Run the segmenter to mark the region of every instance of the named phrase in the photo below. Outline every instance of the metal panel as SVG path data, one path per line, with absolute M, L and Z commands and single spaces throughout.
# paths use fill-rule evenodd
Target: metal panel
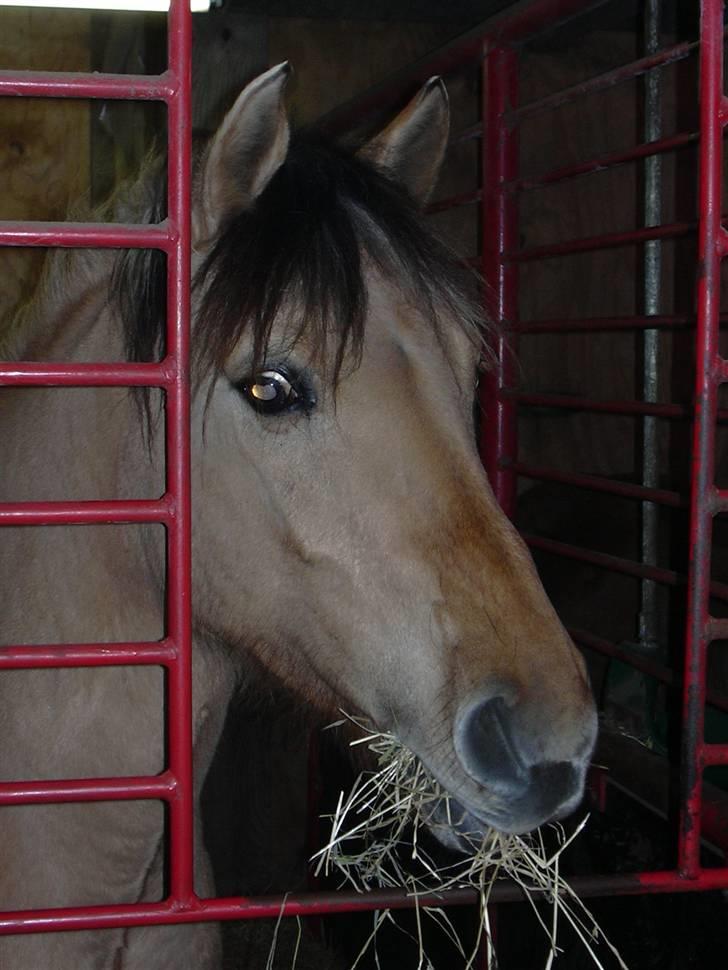
M 78 780 L 4 783 L 0 787 L 0 805 L 152 798 L 168 802 L 170 818 L 170 898 L 158 908 L 166 912 L 191 906 L 193 800 L 191 706 L 191 619 L 189 381 L 190 226 L 189 208 L 191 133 L 190 106 L 191 15 L 185 0 L 173 0 L 169 16 L 168 70 L 159 77 L 30 73 L 19 75 L 0 73 L 0 96 L 150 99 L 165 101 L 169 114 L 169 158 L 168 219 L 158 227 L 61 223 L 0 223 L 0 244 L 18 246 L 148 247 L 162 249 L 168 257 L 167 356 L 160 364 L 53 364 L 18 362 L 0 364 L 0 386 L 159 386 L 166 391 L 167 487 L 160 501 L 4 503 L 0 507 L 0 525 L 19 525 L 161 522 L 166 526 L 168 558 L 167 604 L 168 636 L 160 643 L 11 646 L 0 649 L 1 668 L 60 667 L 152 663 L 163 664 L 168 672 L 168 768 L 158 776 Z M 64 908 L 1 915 L 0 932 L 10 932 L 122 925 L 132 912 L 141 917 L 144 906 Z
M 727 698 L 706 690 L 706 650 L 710 640 L 728 635 L 728 622 L 709 617 L 708 598 L 726 599 L 727 585 L 710 581 L 712 516 L 728 507 L 726 491 L 715 488 L 715 424 L 728 416 L 717 405 L 717 386 L 728 379 L 728 363 L 717 355 L 720 296 L 719 264 L 728 251 L 728 235 L 721 225 L 722 132 L 728 118 L 728 102 L 722 92 L 724 27 L 722 0 L 703 0 L 700 39 L 649 51 L 647 55 L 526 104 L 517 104 L 519 44 L 571 16 L 593 10 L 593 4 L 525 3 L 410 68 L 330 117 L 330 127 L 335 130 L 398 102 L 435 71 L 453 74 L 478 58 L 483 51 L 483 122 L 453 135 L 452 144 L 481 137 L 484 175 L 480 189 L 461 192 L 432 206 L 433 213 L 477 202 L 482 214 L 483 253 L 480 260 L 468 259 L 470 265 L 480 265 L 490 289 L 488 305 L 502 330 L 495 342 L 496 372 L 483 382 L 480 399 L 487 423 L 481 432 L 481 452 L 495 492 L 510 514 L 518 475 L 690 509 L 690 560 L 680 572 L 601 553 L 543 537 L 528 537 L 532 546 L 612 571 L 688 589 L 682 740 L 682 814 L 675 870 L 573 880 L 582 895 L 645 892 L 669 892 L 728 887 L 728 867 L 706 869 L 700 865 L 701 826 L 723 846 L 724 825 L 704 802 L 702 776 L 705 766 L 728 763 L 728 745 L 706 745 L 703 734 L 705 700 L 724 711 Z M 681 314 L 656 314 L 652 305 L 645 315 L 519 322 L 515 268 L 520 264 L 625 246 L 648 246 L 657 240 L 681 238 L 698 232 L 700 244 L 698 318 Z M 604 401 L 583 397 L 515 390 L 513 364 L 505 346 L 516 347 L 513 334 L 669 330 L 694 328 L 697 352 L 696 407 L 645 399 Z M 671 222 L 585 237 L 518 249 L 518 197 L 522 192 L 685 148 L 700 142 L 700 221 Z M 519 123 L 695 55 L 700 54 L 700 130 L 664 135 L 647 132 L 646 142 L 521 178 L 515 150 Z M 648 486 L 534 466 L 518 459 L 516 435 L 518 408 L 527 405 L 563 410 L 695 421 L 690 496 L 658 488 L 653 480 Z M 593 634 L 574 629 L 573 635 L 590 649 L 629 664 L 666 684 L 679 683 L 680 674 Z

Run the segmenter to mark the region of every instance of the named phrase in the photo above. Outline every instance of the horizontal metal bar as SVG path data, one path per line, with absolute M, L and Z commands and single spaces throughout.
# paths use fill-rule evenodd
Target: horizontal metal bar
M 169 522 L 174 513 L 174 503 L 170 496 L 166 495 L 158 500 L 119 500 L 97 501 L 34 502 L 0 503 L 0 526 L 61 525 L 76 525 Z
M 28 362 L 20 361 L 0 362 L 0 386 L 62 386 L 69 387 L 104 386 L 117 387 L 132 386 L 165 387 L 171 385 L 176 377 L 176 361 L 168 357 L 159 363 L 125 363 Z
M 687 235 L 695 231 L 697 227 L 697 222 L 679 222 L 619 232 L 614 232 L 527 248 L 506 252 L 503 257 L 505 262 L 520 263 L 601 250 L 643 243 L 651 240 L 675 238 Z
M 0 806 L 11 805 L 48 804 L 75 802 L 90 802 L 118 800 L 172 799 L 176 790 L 176 780 L 170 772 L 166 771 L 157 776 L 102 778 L 18 782 L 0 782 Z
M 471 140 L 480 139 L 482 136 L 482 122 L 478 122 L 457 132 L 451 136 L 448 145 L 448 150 L 453 147 Z
M 708 743 L 704 743 L 701 748 L 701 759 L 702 763 L 705 767 L 716 766 L 728 766 L 728 744 Z
M 672 796 L 672 780 L 675 766 L 666 757 L 648 748 L 638 740 L 610 730 L 607 726 L 602 726 L 593 758 L 595 768 L 601 771 L 601 781 L 607 789 L 612 788 L 622 793 L 666 823 L 671 816 Z M 699 817 L 701 842 L 728 855 L 728 794 L 707 781 L 701 785 L 702 800 Z M 602 811 L 609 812 L 609 806 L 603 803 Z
M 721 618 L 709 617 L 707 624 L 706 634 L 709 641 L 728 639 L 728 618 Z
M 164 639 L 156 642 L 130 642 L 108 643 L 14 645 L 0 647 L 0 669 L 72 668 L 90 666 L 171 665 L 177 658 L 177 652 L 172 640 Z
M 160 75 L 147 75 L 61 72 L 0 71 L 0 97 L 32 97 L 149 100 L 168 101 L 175 95 L 178 83 L 174 74 L 168 71 Z
M 429 215 L 468 205 L 474 204 L 481 201 L 482 197 L 482 193 L 479 189 L 474 191 L 466 192 L 451 196 L 433 203 L 427 207 L 426 212 Z
M 642 578 L 649 578 L 666 585 L 675 586 L 685 581 L 674 571 L 642 564 L 614 555 L 603 553 L 544 537 L 524 533 L 523 538 L 531 548 L 604 568 L 611 571 Z M 726 598 L 728 598 L 728 587 L 726 587 Z
M 331 133 L 339 133 L 350 130 L 363 120 L 374 124 L 383 113 L 391 111 L 393 105 L 411 95 L 417 87 L 435 75 L 447 76 L 481 61 L 488 47 L 523 43 L 546 27 L 553 28 L 561 21 L 585 14 L 610 0 L 525 0 L 498 13 L 448 44 L 422 57 L 350 101 L 336 108 L 319 119 L 318 126 Z
M 174 244 L 174 235 L 168 220 L 155 225 L 143 225 L 108 223 L 49 222 L 35 221 L 6 221 L 0 221 L 0 246 L 19 247 L 112 248 L 150 248 L 169 251 Z
M 568 627 L 567 631 L 572 639 L 586 649 L 619 661 L 646 675 L 670 687 L 676 684 L 675 674 L 671 669 L 651 659 L 645 655 L 618 645 L 606 639 L 579 628 Z M 711 707 L 728 712 L 728 696 L 709 690 L 706 693 L 706 701 Z
M 687 507 L 687 499 L 676 492 L 660 489 L 647 488 L 637 484 L 595 476 L 561 471 L 540 466 L 536 466 L 521 462 L 503 462 L 504 467 L 510 468 L 518 475 L 540 481 L 549 481 L 578 487 L 609 494 L 651 502 L 671 507 Z
M 486 22 L 486 33 L 490 44 L 509 45 L 522 44 L 544 30 L 552 31 L 571 19 L 583 16 L 605 5 L 611 0 L 524 0 L 495 15 L 491 20 Z
M 503 395 L 523 405 L 541 408 L 563 409 L 600 412 L 629 416 L 650 415 L 667 418 L 692 418 L 692 408 L 673 404 L 654 404 L 636 401 L 600 400 L 571 395 L 523 392 L 514 390 L 505 390 Z M 724 412 L 720 416 L 724 418 L 728 415 Z
M 716 359 L 714 371 L 715 373 L 715 381 L 722 383 L 728 381 L 728 360 L 721 357 Z
M 167 902 L 20 911 L 4 914 L 0 921 L 0 933 L 26 933 L 96 929 L 116 927 L 284 917 L 300 917 L 391 909 L 410 909 L 414 907 L 476 905 L 479 896 L 474 890 L 464 889 L 414 896 L 405 890 L 389 889 L 360 893 L 350 890 L 268 896 L 201 899 L 195 897 Z M 728 888 L 728 868 L 701 869 L 696 878 L 686 878 L 673 870 L 602 876 L 574 877 L 568 881 L 579 898 L 711 890 Z M 490 894 L 491 902 L 523 902 L 523 892 L 512 882 L 504 880 L 496 884 Z
M 540 175 L 522 177 L 504 185 L 507 191 L 516 192 L 531 190 L 574 178 L 599 172 L 624 164 L 681 148 L 697 142 L 699 136 L 699 132 L 685 132 L 646 143 L 625 150 L 608 152 L 591 159 L 554 169 Z
M 522 105 L 508 113 L 507 120 L 512 124 L 539 113 L 556 108 L 586 96 L 605 90 L 618 84 L 638 77 L 655 68 L 667 66 L 687 57 L 698 48 L 700 42 L 694 41 L 677 44 L 578 83 L 534 101 Z
M 675 682 L 674 672 L 669 668 L 640 653 L 621 647 L 613 642 L 578 628 L 567 627 L 568 634 L 575 642 L 591 651 L 618 661 L 668 686 L 673 686 Z M 725 698 L 725 707 L 728 711 L 728 698 Z
M 678 329 L 694 327 L 696 320 L 695 315 L 682 314 L 676 315 L 597 317 L 573 319 L 555 319 L 520 321 L 511 329 L 520 334 L 537 334 L 608 331 L 628 331 L 648 329 Z M 721 322 L 728 322 L 728 315 L 721 315 Z
M 728 123 L 728 98 L 725 94 L 721 94 L 719 100 L 719 106 L 718 115 L 720 123 L 724 126 Z
M 610 571 L 641 578 L 647 578 L 667 586 L 680 586 L 686 584 L 686 577 L 672 570 L 638 563 L 624 558 L 587 549 L 544 537 L 524 533 L 523 538 L 531 548 L 600 567 Z M 710 595 L 721 600 L 728 600 L 728 584 L 713 582 L 710 586 Z

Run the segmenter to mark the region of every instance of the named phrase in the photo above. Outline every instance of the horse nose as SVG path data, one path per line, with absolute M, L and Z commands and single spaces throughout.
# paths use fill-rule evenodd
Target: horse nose
M 545 821 L 567 813 L 574 808 L 581 795 L 586 751 L 575 751 L 574 761 L 548 757 L 547 748 L 540 754 L 538 750 L 543 738 L 535 739 L 531 736 L 539 727 L 524 711 L 524 705 L 514 700 L 515 692 L 505 687 L 503 692 L 464 705 L 456 718 L 454 740 L 456 752 L 465 772 L 499 800 L 507 815 L 528 817 Z M 540 727 L 544 733 L 549 731 L 544 722 Z

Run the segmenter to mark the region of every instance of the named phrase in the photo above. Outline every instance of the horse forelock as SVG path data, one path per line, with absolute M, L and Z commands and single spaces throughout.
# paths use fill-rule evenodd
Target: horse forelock
M 193 343 L 193 372 L 197 381 L 222 368 L 233 349 L 245 334 L 252 344 L 252 368 L 265 361 L 275 322 L 286 316 L 287 336 L 292 345 L 305 336 L 311 356 L 329 364 L 328 375 L 335 386 L 345 361 L 357 364 L 363 347 L 368 300 L 366 266 L 371 263 L 382 277 L 402 288 L 408 303 L 425 316 L 437 331 L 442 319 L 461 327 L 481 346 L 486 327 L 481 307 L 470 295 L 475 280 L 449 249 L 430 231 L 416 205 L 400 188 L 365 161 L 309 132 L 295 135 L 286 160 L 252 207 L 228 220 L 194 276 L 196 316 Z M 166 291 L 164 256 L 160 252 L 134 251 L 119 258 L 113 288 L 124 326 L 127 355 L 132 360 L 152 360 L 164 350 Z M 162 217 L 165 192 L 164 178 L 156 175 L 156 201 L 147 208 L 146 216 Z

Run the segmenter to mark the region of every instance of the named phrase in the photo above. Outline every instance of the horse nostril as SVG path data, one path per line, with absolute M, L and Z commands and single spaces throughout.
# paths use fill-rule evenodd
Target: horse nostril
M 516 797 L 526 789 L 529 783 L 529 767 L 519 752 L 513 729 L 513 713 L 502 696 L 496 696 L 472 706 L 459 717 L 455 730 L 455 748 L 462 765 L 471 777 L 491 790 L 511 798 Z
M 497 696 L 472 700 L 461 708 L 455 722 L 454 745 L 460 763 L 471 778 L 497 799 L 495 809 L 499 812 L 498 826 L 510 831 L 525 831 L 536 827 L 549 819 L 562 817 L 573 809 L 581 796 L 583 783 L 583 771 L 571 761 L 561 758 L 548 760 L 529 743 L 529 735 L 524 726 L 524 711 L 515 698 L 512 703 L 506 688 Z
M 561 761 L 534 765 L 531 769 L 532 784 L 535 792 L 534 804 L 538 805 L 544 815 L 561 818 L 575 807 L 573 800 L 581 795 L 581 781 L 578 773 L 570 763 Z M 565 813 L 559 806 L 568 806 Z

